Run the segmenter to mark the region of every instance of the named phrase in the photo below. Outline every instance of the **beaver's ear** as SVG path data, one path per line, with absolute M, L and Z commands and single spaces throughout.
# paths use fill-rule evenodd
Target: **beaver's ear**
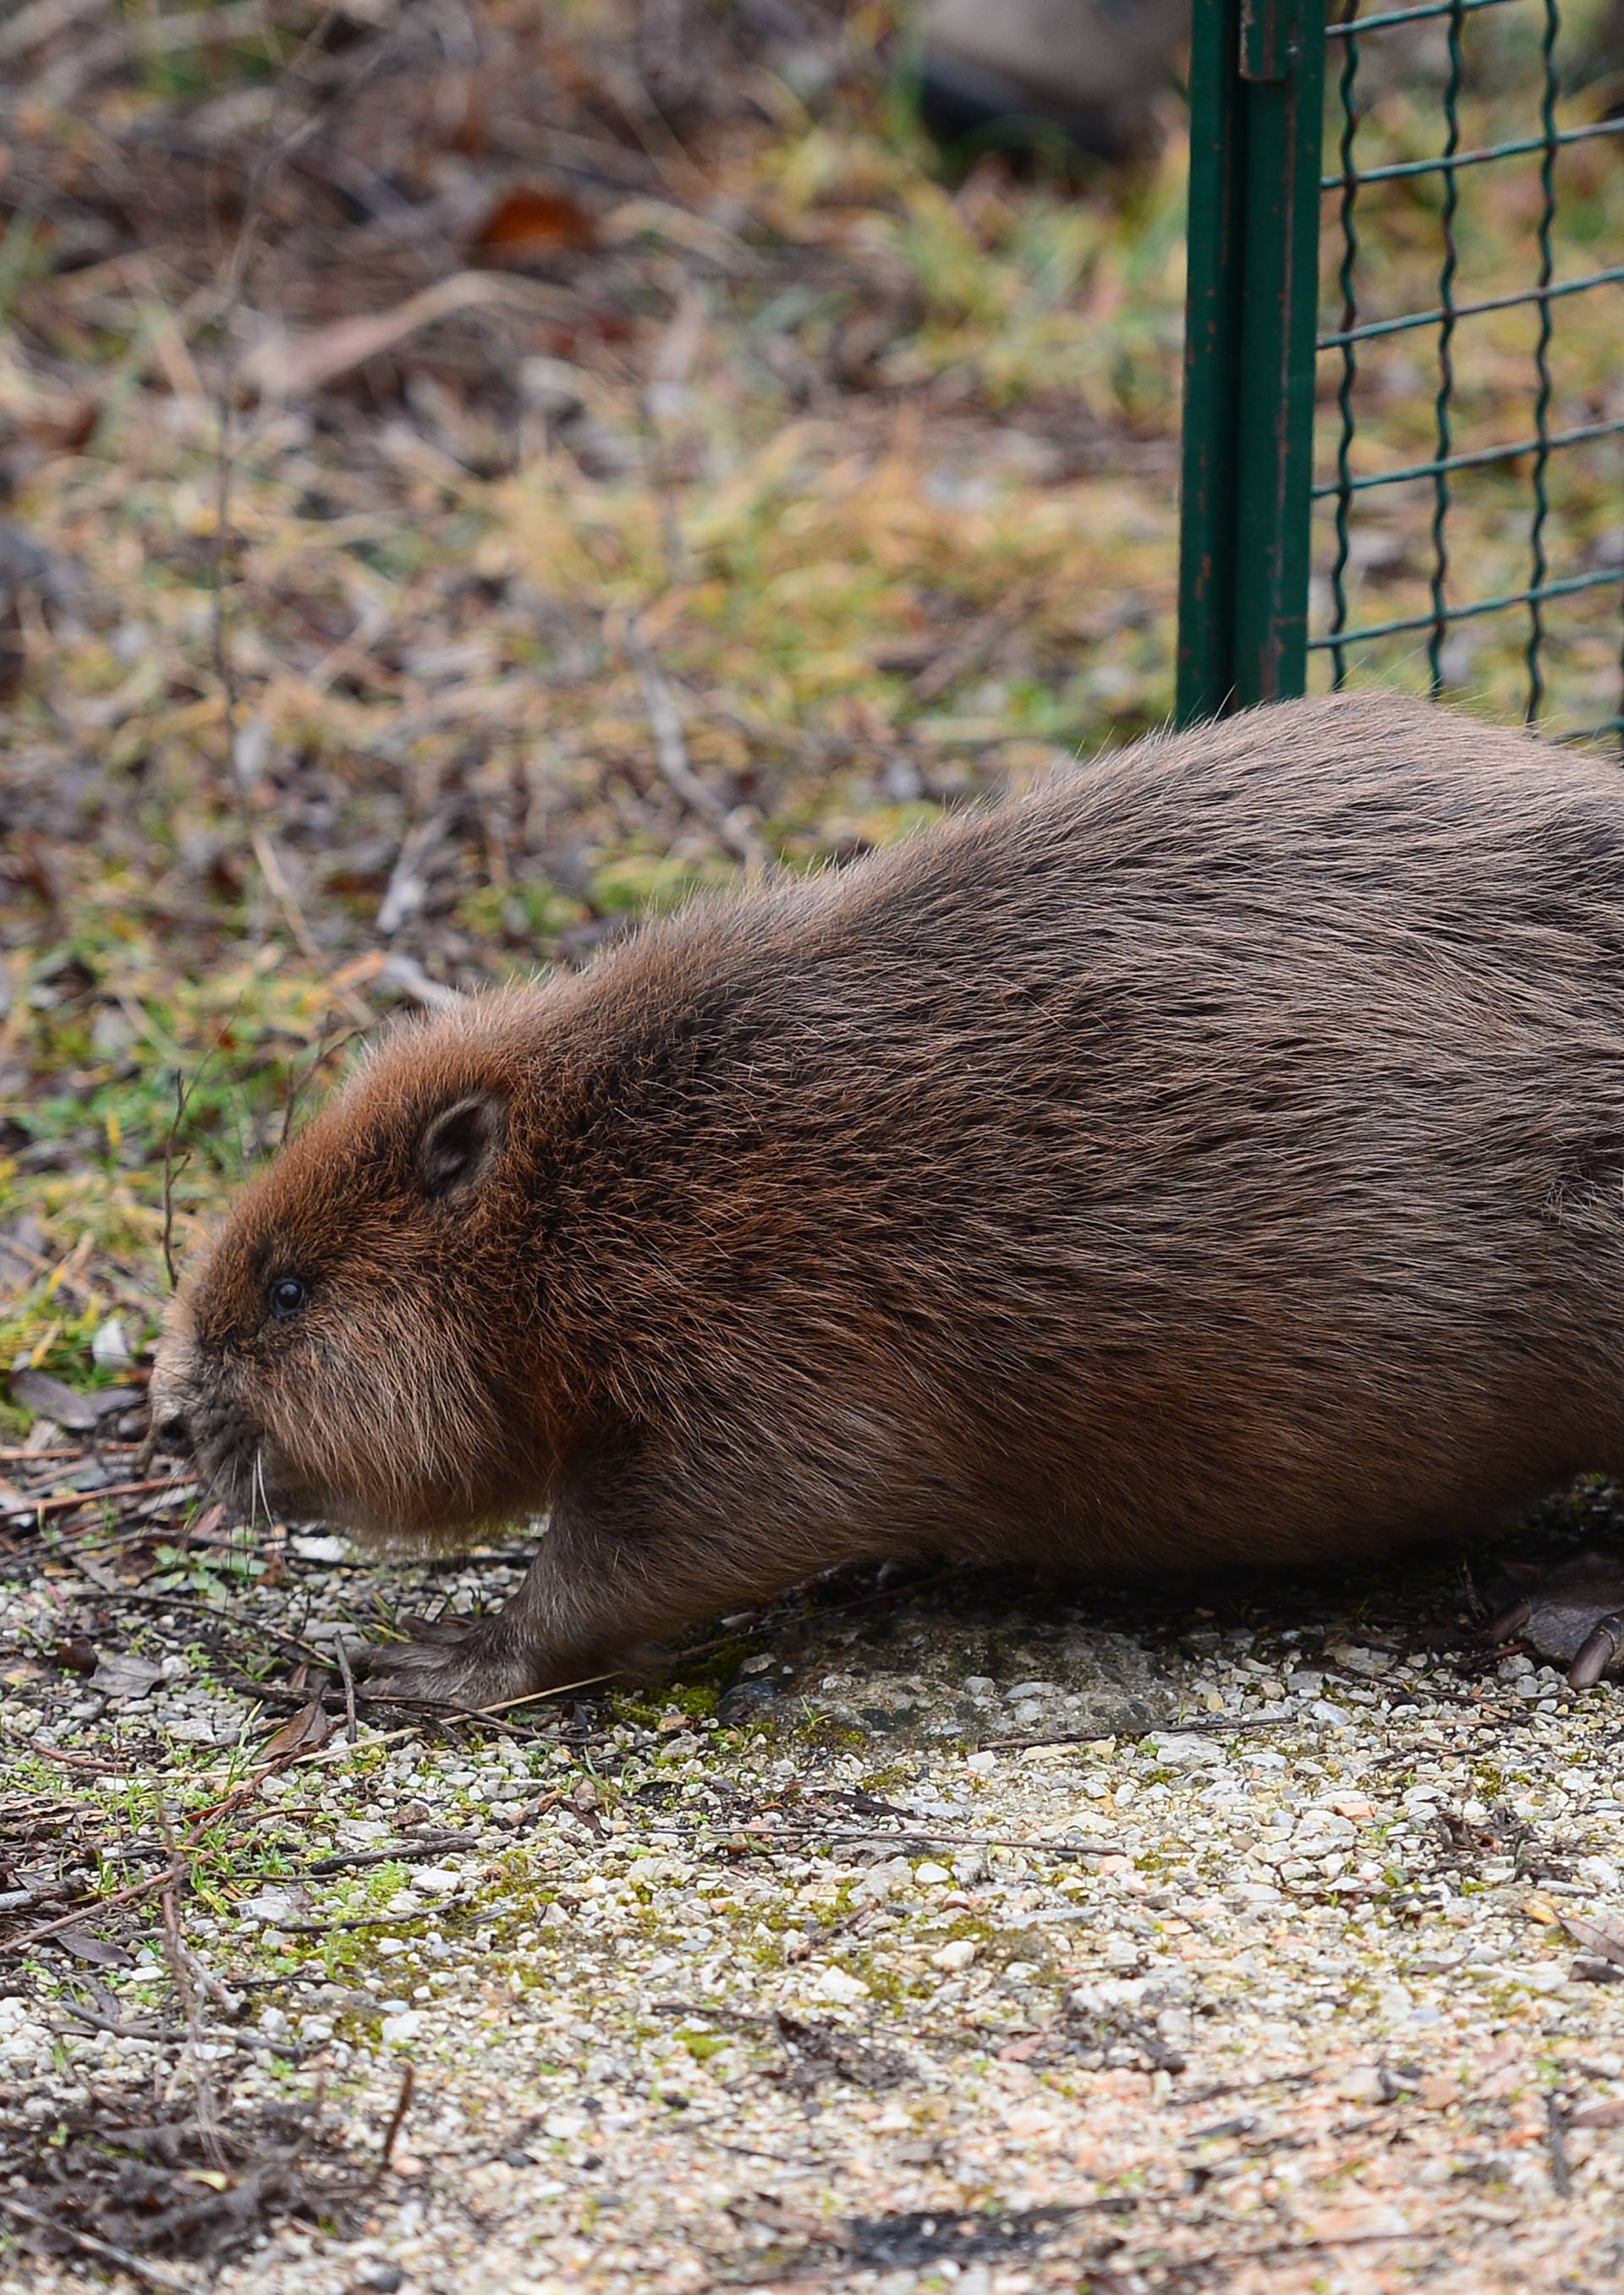
M 425 1193 L 437 1200 L 459 1196 L 477 1187 L 486 1175 L 501 1144 L 505 1130 L 506 1112 L 502 1099 L 494 1093 L 475 1093 L 456 1101 L 430 1117 L 420 1134 L 416 1151 L 418 1173 Z

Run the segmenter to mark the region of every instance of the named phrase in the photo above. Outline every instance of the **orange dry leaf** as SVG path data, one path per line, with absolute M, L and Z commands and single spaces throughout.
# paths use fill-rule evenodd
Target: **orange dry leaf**
M 49 449 L 78 453 L 87 445 L 96 428 L 103 409 L 103 396 L 94 388 L 52 399 L 24 417 L 22 427 L 30 438 Z
M 281 1726 L 261 1749 L 261 1759 L 275 1761 L 291 1759 L 297 1755 L 319 1750 L 333 1736 L 337 1724 L 325 1711 L 318 1697 L 314 1699 Z
M 568 194 L 533 185 L 521 185 L 508 192 L 490 212 L 470 243 L 470 259 L 496 265 L 523 262 L 564 251 L 585 249 L 596 243 L 596 230 L 592 219 Z

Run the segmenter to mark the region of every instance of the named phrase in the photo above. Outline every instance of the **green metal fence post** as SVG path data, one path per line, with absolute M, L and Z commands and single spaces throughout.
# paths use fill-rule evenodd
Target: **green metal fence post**
M 1241 195 L 1243 110 L 1238 78 L 1238 10 L 1235 0 L 1195 0 L 1193 11 L 1180 539 L 1177 715 L 1181 724 L 1219 715 L 1228 704 L 1233 690 L 1235 460 L 1242 293 Z
M 1194 0 L 1192 69 L 1192 132 L 1181 530 L 1178 717 L 1181 723 L 1303 690 L 1306 667 L 1326 0 Z

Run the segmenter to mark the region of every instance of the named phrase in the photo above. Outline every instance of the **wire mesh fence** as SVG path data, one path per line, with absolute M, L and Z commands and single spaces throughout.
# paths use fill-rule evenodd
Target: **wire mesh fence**
M 1369 679 L 1473 698 L 1559 738 L 1624 737 L 1624 59 L 1608 57 L 1606 12 L 1571 0 L 1446 0 L 1370 11 L 1356 0 L 1196 0 L 1179 703 L 1186 718 L 1278 693 Z M 1266 228 L 1270 211 L 1314 244 L 1289 274 Z

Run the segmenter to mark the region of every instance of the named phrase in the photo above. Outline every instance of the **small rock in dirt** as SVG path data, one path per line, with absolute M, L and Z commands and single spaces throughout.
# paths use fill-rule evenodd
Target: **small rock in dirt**
M 1188 1733 L 1153 1738 L 1155 1759 L 1164 1767 L 1201 1767 L 1221 1764 L 1226 1757 L 1223 1746 L 1214 1738 L 1196 1733 Z
M 836 2003 L 850 2004 L 869 1997 L 870 1988 L 863 1980 L 836 1966 L 829 1966 L 823 1970 L 809 1989 L 813 1995 Z
M 1385 1674 L 1394 1663 L 1393 1653 L 1351 1643 L 1335 1643 L 1328 1646 L 1326 1654 L 1330 1660 L 1346 1671 L 1373 1678 Z
M 236 1909 L 244 1924 L 255 1923 L 269 1926 L 279 1926 L 287 1920 L 301 1918 L 308 1905 L 308 1892 L 302 1888 L 268 1889 L 252 1897 L 241 1900 Z
M 290 1549 L 296 1557 L 306 1562 L 329 1566 L 344 1564 L 352 1557 L 348 1540 L 339 1536 L 299 1535 L 289 1539 Z
M 117 1315 L 108 1318 L 96 1330 L 91 1341 L 91 1352 L 94 1361 L 104 1368 L 127 1368 L 134 1360 L 125 1327 Z
M 910 1887 L 915 1877 L 906 1858 L 895 1857 L 876 1864 L 853 1888 L 852 1900 L 854 1906 L 877 1903 Z
M 1620 1874 L 1619 1866 L 1610 1859 L 1600 1856 L 1591 1856 L 1580 1859 L 1575 1868 L 1578 1876 L 1593 1887 L 1608 1891 L 1616 1891 L 1624 1887 L 1624 1875 Z

